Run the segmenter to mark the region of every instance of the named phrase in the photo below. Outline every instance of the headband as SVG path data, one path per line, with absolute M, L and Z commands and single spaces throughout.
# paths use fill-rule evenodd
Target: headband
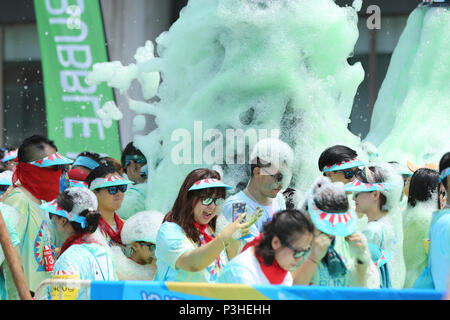
M 365 163 L 355 158 L 355 159 L 340 162 L 333 165 L 325 166 L 323 170 L 324 173 L 334 171 L 339 171 L 355 167 L 363 166 L 366 164 Z

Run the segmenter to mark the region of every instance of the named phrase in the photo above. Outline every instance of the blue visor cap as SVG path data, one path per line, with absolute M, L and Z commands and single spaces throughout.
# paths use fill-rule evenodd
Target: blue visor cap
M 58 165 L 64 165 L 71 164 L 74 162 L 73 161 L 63 156 L 57 152 L 55 153 L 42 159 L 30 162 L 28 163 L 39 167 L 48 167 Z
M 447 168 L 443 170 L 440 174 L 440 182 L 442 183 L 444 179 L 450 175 L 450 168 Z
M 56 199 L 50 202 L 45 202 L 40 205 L 40 208 L 52 214 L 60 216 L 65 218 L 71 221 L 79 223 L 83 229 L 86 227 L 86 218 L 82 216 L 77 215 L 73 215 L 69 212 L 65 210 L 58 206 L 57 201 Z
M 77 166 L 81 166 L 91 169 L 89 170 L 93 170 L 99 166 L 99 164 L 94 160 L 88 157 L 82 156 L 78 156 L 72 166 L 74 167 Z
M 333 165 L 325 166 L 323 170 L 324 173 L 334 171 L 340 171 L 356 167 L 365 166 L 365 163 L 357 159 L 351 159 L 353 160 L 345 161 L 341 162 Z
M 209 188 L 220 188 L 220 187 L 224 188 L 228 190 L 232 189 L 232 187 L 228 185 L 225 184 L 219 180 L 211 178 L 207 178 L 209 179 L 203 179 L 196 182 L 190 187 L 188 191 L 204 189 Z
M 357 220 L 357 216 L 355 212 L 349 208 L 347 212 L 333 213 L 323 211 L 318 208 L 314 201 L 311 193 L 308 198 L 308 210 L 311 218 L 315 226 L 321 231 L 329 235 L 337 236 L 341 236 L 345 237 L 355 232 Z
M 356 178 L 353 182 L 345 184 L 345 191 L 348 192 L 365 192 L 380 191 L 384 191 L 389 189 L 389 184 L 385 183 L 366 183 L 362 182 L 357 179 Z

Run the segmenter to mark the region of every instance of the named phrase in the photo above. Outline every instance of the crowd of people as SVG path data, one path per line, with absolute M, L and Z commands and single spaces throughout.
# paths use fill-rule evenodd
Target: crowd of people
M 146 199 L 148 191 L 147 180 L 151 183 L 144 154 L 130 142 L 123 151 L 120 160 L 102 156 L 92 151 L 82 152 L 73 160 L 61 155 L 52 141 L 42 136 L 34 135 L 24 140 L 17 149 L 3 149 L 0 165 L 0 211 L 9 234 L 10 244 L 19 258 L 28 290 L 33 297 L 44 280 L 134 280 L 248 284 L 253 285 L 310 285 L 340 287 L 393 288 L 430 288 L 447 291 L 449 285 L 450 253 L 450 152 L 444 153 L 439 163 L 421 166 L 370 160 L 360 161 L 356 151 L 346 146 L 336 145 L 325 149 L 317 161 L 321 173 L 304 194 L 291 187 L 294 155 L 289 145 L 275 138 L 260 140 L 249 157 L 249 180 L 243 191 L 226 184 L 218 171 L 200 167 L 187 175 L 168 214 L 153 210 Z M 0 299 L 19 299 L 16 280 L 5 255 L 0 249 Z M 51 287 L 43 296 L 54 299 L 82 299 L 91 297 L 89 288 L 72 288 L 62 292 L 56 287 Z

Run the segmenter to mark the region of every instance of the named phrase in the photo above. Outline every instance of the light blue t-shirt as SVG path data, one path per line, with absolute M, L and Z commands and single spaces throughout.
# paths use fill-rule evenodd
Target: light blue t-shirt
M 429 252 L 430 256 L 431 272 L 436 290 L 447 290 L 450 279 L 450 209 L 445 209 L 443 210 L 434 212 L 433 214 L 430 231 L 430 247 Z
M 164 222 L 159 229 L 157 234 L 155 255 L 156 255 L 157 272 L 154 280 L 159 281 L 201 282 L 215 282 L 219 273 L 221 268 L 229 261 L 225 251 L 222 251 L 219 257 L 210 265 L 206 269 L 196 272 L 190 272 L 182 269 L 176 268 L 176 263 L 179 257 L 186 252 L 200 247 L 190 240 L 178 224 L 171 222 Z M 202 235 L 200 239 L 201 243 L 200 246 L 205 244 Z
M 254 224 L 250 228 L 250 232 L 253 237 L 246 238 L 245 241 L 248 242 L 259 235 L 263 231 L 263 227 L 266 222 L 271 221 L 274 214 L 278 212 L 286 209 L 285 199 L 280 191 L 269 206 L 263 206 L 251 199 L 242 191 L 240 192 L 226 199 L 224 206 L 223 213 L 226 219 L 230 222 L 232 222 L 232 209 L 233 203 L 243 202 L 246 203 L 246 209 L 249 215 L 259 206 L 263 210 L 263 216 Z
M 87 244 L 79 244 L 70 246 L 57 260 L 54 267 L 52 279 L 71 279 L 107 281 L 117 280 L 111 257 L 106 247 L 96 243 L 91 243 Z M 74 292 L 72 296 L 69 295 L 68 299 L 90 299 L 90 289 L 87 289 L 87 297 L 82 288 Z M 57 295 L 52 298 L 58 299 Z

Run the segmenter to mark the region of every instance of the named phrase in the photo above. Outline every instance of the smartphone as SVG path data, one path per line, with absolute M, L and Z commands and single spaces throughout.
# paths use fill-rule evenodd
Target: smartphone
M 239 202 L 237 203 L 233 203 L 232 208 L 232 218 L 233 222 L 243 213 L 244 213 L 246 208 L 246 204 L 243 202 Z M 246 221 L 246 217 L 243 218 L 242 223 Z

